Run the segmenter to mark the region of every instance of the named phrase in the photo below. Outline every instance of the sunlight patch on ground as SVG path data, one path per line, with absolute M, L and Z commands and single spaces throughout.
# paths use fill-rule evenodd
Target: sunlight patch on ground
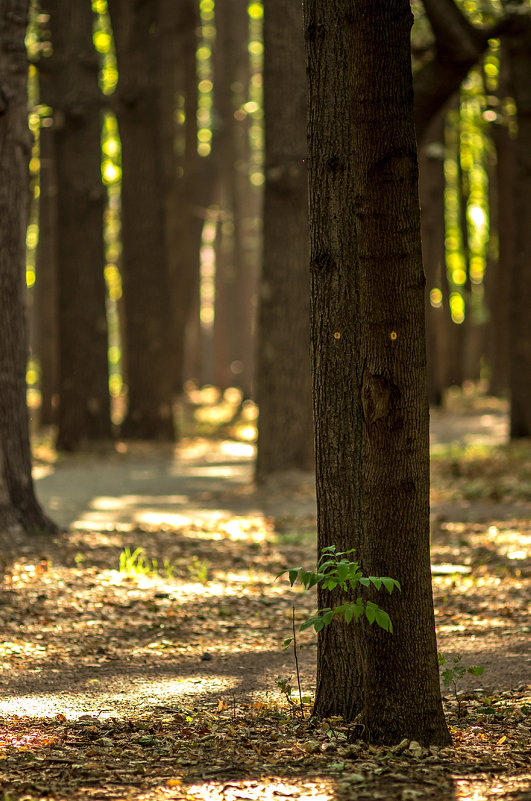
M 328 801 L 336 797 L 334 786 L 324 787 L 322 783 L 306 782 L 297 783 L 292 780 L 287 782 L 272 778 L 266 782 L 260 781 L 242 781 L 218 782 L 213 781 L 202 784 L 195 784 L 186 787 L 187 798 L 199 801 L 217 801 L 222 799 L 226 801 L 233 801 L 237 799 L 249 799 L 249 801 L 259 801 L 263 799 L 274 799 L 278 801 L 285 799 L 312 799 L 312 801 Z
M 62 715 L 69 720 L 75 720 L 86 715 L 95 716 L 99 719 L 127 717 L 131 715 L 131 699 L 126 699 L 123 692 L 96 692 L 100 679 L 89 680 L 92 690 L 90 694 L 85 694 L 81 691 L 74 694 L 65 692 L 14 696 L 0 699 L 0 715 L 13 715 L 42 718 Z M 137 679 L 133 680 L 137 698 L 145 709 L 159 705 L 167 706 L 184 704 L 185 709 L 194 705 L 194 697 L 212 688 L 212 677 L 194 677 L 190 678 L 160 678 L 155 680 Z M 226 693 L 234 687 L 234 677 L 224 678 L 215 676 L 215 693 Z

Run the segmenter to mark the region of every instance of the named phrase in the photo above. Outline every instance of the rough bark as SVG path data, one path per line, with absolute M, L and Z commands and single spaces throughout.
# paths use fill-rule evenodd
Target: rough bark
M 0 0 L 0 368 L 0 531 L 9 528 L 16 522 L 26 531 L 55 531 L 55 526 L 44 514 L 35 496 L 31 471 L 31 457 L 26 400 L 27 335 L 25 313 L 25 243 L 28 197 L 28 163 L 30 152 L 30 136 L 27 123 L 27 61 L 24 41 L 29 3 L 25 0 Z
M 120 432 L 123 437 L 154 440 L 173 440 L 175 436 L 172 405 L 173 367 L 169 336 L 170 312 L 168 269 L 165 244 L 166 240 L 160 130 L 160 97 L 158 77 L 160 30 L 157 24 L 158 3 L 131 3 L 127 0 L 110 0 L 109 7 L 116 47 L 119 76 L 116 104 L 116 110 L 122 147 L 122 271 L 126 337 L 128 389 L 128 410 Z
M 429 461 L 424 328 L 424 276 L 422 270 L 409 36 L 412 19 L 408 0 L 306 0 L 305 15 L 309 85 L 311 327 L 316 445 L 319 548 L 334 544 L 341 550 L 355 548 L 365 574 L 393 576 L 402 583 L 402 593 L 379 599 L 395 624 L 393 636 L 363 622 L 348 626 L 337 620 L 319 634 L 315 712 L 322 717 L 337 713 L 352 721 L 359 715 L 368 741 L 393 743 L 408 737 L 424 743 L 450 743 L 440 698 L 429 559 Z M 319 607 L 330 606 L 330 593 L 319 592 Z
M 307 272 L 308 248 L 306 141 L 306 88 L 302 18 L 301 9 L 295 5 L 287 7 L 282 0 L 269 0 L 264 10 L 264 48 L 265 182 L 263 228 L 263 257 L 259 299 L 256 395 L 260 411 L 256 476 L 259 481 L 276 472 L 293 469 L 312 469 L 314 461 L 309 350 L 309 284 Z
M 516 142 L 514 200 L 514 244 L 510 306 L 511 329 L 510 334 L 510 393 L 511 397 L 510 434 L 511 440 L 531 436 L 531 269 L 531 85 L 529 78 L 531 71 L 531 12 L 526 4 L 526 13 L 522 15 L 523 28 L 521 34 L 508 39 L 506 51 L 509 57 L 510 82 L 517 109 L 518 132 Z
M 105 194 L 101 179 L 101 136 L 99 74 L 98 59 L 92 43 L 93 15 L 90 4 L 84 2 L 73 4 L 65 0 L 47 0 L 54 53 L 49 72 L 49 85 L 44 98 L 54 109 L 54 122 L 57 186 L 57 257 L 59 328 L 59 405 L 57 447 L 61 450 L 75 450 L 88 440 L 109 440 L 112 436 L 108 379 L 108 346 L 104 268 L 103 222 Z

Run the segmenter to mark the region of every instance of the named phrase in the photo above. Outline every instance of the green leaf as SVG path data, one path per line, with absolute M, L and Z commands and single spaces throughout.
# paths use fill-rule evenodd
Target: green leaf
M 454 679 L 454 671 L 448 668 L 442 674 L 442 678 L 443 682 L 447 687 L 451 684 Z
M 338 565 L 337 571 L 339 582 L 343 584 L 346 580 L 349 575 L 350 570 L 349 563 L 343 562 Z
M 359 583 L 363 585 L 364 586 L 370 586 L 370 581 L 368 577 L 364 577 L 360 575 L 358 579 Z
M 289 580 L 291 586 L 293 586 L 302 570 L 302 568 L 293 568 L 288 571 Z
M 442 653 L 439 652 L 437 655 L 438 661 L 438 665 L 441 666 L 445 664 L 446 664 L 447 661 L 445 657 Z
M 367 601 L 365 608 L 365 615 L 370 625 L 375 621 L 376 617 L 376 613 L 378 608 L 377 605 L 370 601 Z
M 377 590 L 381 590 L 382 582 L 381 578 L 373 576 L 369 576 L 369 581 L 374 585 Z
M 388 632 L 391 633 L 393 632 L 392 622 L 388 614 L 382 608 L 378 608 L 376 612 L 376 622 L 379 627 Z
M 329 610 L 323 617 L 324 623 L 326 625 L 330 624 L 333 618 L 334 614 L 333 610 Z
M 466 670 L 471 674 L 477 676 L 482 675 L 484 671 L 484 666 L 471 666 Z
M 288 648 L 291 644 L 293 642 L 293 638 L 288 638 L 284 640 L 283 645 L 284 650 Z
M 311 571 L 300 569 L 299 574 L 299 580 L 307 590 L 311 580 L 315 574 Z
M 354 603 L 349 603 L 344 605 L 344 610 L 343 614 L 346 624 L 350 624 L 354 616 L 356 607 Z
M 314 619 L 313 623 L 315 631 L 318 632 L 322 630 L 326 624 L 324 617 L 320 617 Z
M 395 587 L 401 592 L 401 588 L 400 584 L 397 580 L 387 577 L 382 577 L 381 579 L 382 583 L 388 591 L 390 595 Z

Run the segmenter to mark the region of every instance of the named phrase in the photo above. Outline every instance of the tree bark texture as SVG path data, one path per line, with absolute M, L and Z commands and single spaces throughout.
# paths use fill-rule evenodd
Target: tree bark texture
M 348 626 L 336 619 L 319 634 L 315 711 L 320 717 L 338 713 L 350 721 L 359 716 L 368 741 L 392 743 L 407 737 L 426 743 L 450 743 L 440 698 L 429 557 L 429 456 L 424 327 L 424 277 L 422 268 L 409 36 L 412 18 L 408 0 L 305 0 L 305 22 L 309 92 L 311 321 L 319 548 L 335 544 L 339 550 L 354 549 L 365 574 L 390 576 L 401 581 L 402 591 L 391 596 L 373 595 L 390 614 L 395 629 L 392 635 L 364 622 Z M 319 607 L 331 606 L 341 599 L 321 590 Z
M 509 55 L 510 80 L 513 96 L 516 103 L 518 131 L 516 142 L 514 200 L 514 243 L 510 305 L 511 328 L 510 333 L 510 393 L 511 397 L 510 430 L 511 440 L 531 436 L 531 221 L 531 38 L 531 13 L 526 5 L 527 13 L 522 19 L 524 24 L 521 35 L 509 38 L 505 52 Z
M 108 346 L 104 268 L 103 218 L 105 205 L 105 192 L 101 179 L 101 111 L 98 58 L 93 45 L 93 13 L 89 3 L 70 3 L 66 0 L 48 0 L 54 54 L 49 75 L 49 86 L 44 99 L 54 108 L 54 123 L 57 187 L 57 260 L 59 323 L 59 406 L 57 447 L 61 450 L 74 451 L 86 440 L 111 440 L 110 399 L 108 381 Z
M 24 530 L 55 531 L 55 526 L 44 514 L 36 498 L 32 479 L 26 391 L 27 336 L 25 312 L 26 285 L 25 280 L 25 243 L 28 200 L 28 163 L 30 152 L 30 135 L 27 122 L 27 60 L 24 40 L 27 22 L 28 4 L 27 0 L 0 0 L 0 477 L 0 529 L 9 528 L 16 521 Z
M 160 54 L 160 30 L 158 24 L 158 3 L 130 2 L 126 0 L 110 0 L 109 7 L 116 47 L 119 76 L 116 110 L 122 147 L 122 269 L 126 339 L 128 388 L 128 410 L 120 434 L 129 439 L 173 440 L 175 436 L 172 406 L 174 363 L 170 347 L 170 308 L 161 148 L 160 115 L 161 102 L 158 65 Z
M 306 81 L 302 13 L 297 4 L 287 7 L 283 0 L 268 0 L 264 13 L 265 185 L 263 227 L 263 258 L 259 297 L 257 360 L 257 397 L 260 413 L 256 475 L 259 481 L 275 472 L 294 469 L 313 470 L 314 459 L 309 341 L 308 223 L 306 149 Z

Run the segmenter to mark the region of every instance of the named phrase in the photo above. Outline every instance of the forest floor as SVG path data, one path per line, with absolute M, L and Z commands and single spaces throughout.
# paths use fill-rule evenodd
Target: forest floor
M 482 676 L 466 674 L 456 687 L 441 685 L 453 747 L 424 749 L 407 741 L 392 747 L 366 746 L 340 719 L 316 722 L 310 718 L 315 666 L 315 640 L 309 632 L 298 636 L 303 720 L 292 651 L 282 651 L 282 641 L 291 635 L 293 606 L 298 623 L 314 610 L 314 597 L 290 590 L 288 581 L 274 577 L 288 566 L 311 566 L 315 551 L 315 492 L 311 475 L 297 473 L 257 490 L 253 484 L 252 408 L 235 423 L 230 405 L 220 398 L 198 398 L 189 411 L 202 436 L 184 439 L 176 448 L 121 443 L 108 450 L 58 457 L 42 440 L 36 448 L 35 484 L 44 506 L 65 529 L 54 541 L 29 540 L 5 571 L 0 607 L 3 634 L 0 649 L 0 796 L 3 801 L 43 799 L 205 800 L 268 799 L 396 799 L 400 801 L 505 798 L 516 801 L 531 800 L 531 670 L 529 596 L 531 569 L 531 442 L 506 446 L 507 420 L 505 405 L 491 399 L 456 399 L 445 412 L 432 413 L 432 549 L 433 581 L 439 650 L 450 660 L 461 657 L 460 665 L 485 667 Z

